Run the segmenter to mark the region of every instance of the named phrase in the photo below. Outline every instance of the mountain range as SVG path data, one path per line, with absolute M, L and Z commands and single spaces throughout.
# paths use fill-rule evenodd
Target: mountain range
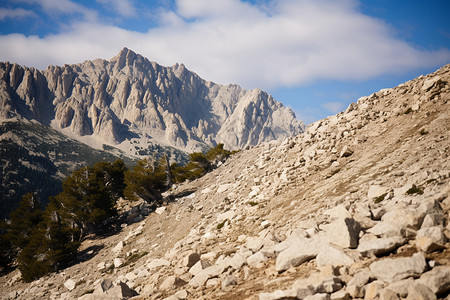
M 136 151 L 136 144 L 145 148 L 151 142 L 165 146 L 170 146 L 189 152 L 202 150 L 223 143 L 226 148 L 232 150 L 256 145 L 262 142 L 294 135 L 301 133 L 305 125 L 295 118 L 295 114 L 268 94 L 258 89 L 247 91 L 236 85 L 221 85 L 206 81 L 187 69 L 183 64 L 177 64 L 171 67 L 163 67 L 124 47 L 118 55 L 110 60 L 97 59 L 73 65 L 50 66 L 44 71 L 8 63 L 0 63 L 1 94 L 0 103 L 0 118 L 9 118 L 18 116 L 36 120 L 42 124 L 50 126 L 71 137 L 96 147 L 106 144 L 118 147 L 131 155 L 140 155 Z
M 267 93 L 259 89 L 247 91 L 237 85 L 220 85 L 204 80 L 180 63 L 170 67 L 164 67 L 124 47 L 119 54 L 110 60 L 98 59 L 72 65 L 50 66 L 44 71 L 0 61 L 0 149 L 2 156 L 0 164 L 2 180 L 0 188 L 1 217 L 6 217 L 25 192 L 38 192 L 44 200 L 60 188 L 58 182 L 77 168 L 98 160 L 124 158 L 132 165 L 133 160 L 150 156 L 157 157 L 167 154 L 173 162 L 183 163 L 188 159 L 187 153 L 204 151 L 222 142 L 226 149 L 239 149 L 275 139 L 283 138 L 301 133 L 304 129 L 304 124 L 296 118 L 292 110 L 284 106 Z
M 270 141 L 235 153 L 219 167 L 199 179 L 177 185 L 166 192 L 163 206 L 154 209 L 142 201 L 119 201 L 121 231 L 116 234 L 86 238 L 82 244 L 75 264 L 59 272 L 52 273 L 30 283 L 21 282 L 19 269 L 0 277 L 0 299 L 73 299 L 86 300 L 109 299 L 205 299 L 254 299 L 267 300 L 300 299 L 306 300 L 391 299 L 449 299 L 450 279 L 450 65 L 446 65 L 435 72 L 358 99 L 342 112 L 311 124 L 304 133 L 283 139 Z

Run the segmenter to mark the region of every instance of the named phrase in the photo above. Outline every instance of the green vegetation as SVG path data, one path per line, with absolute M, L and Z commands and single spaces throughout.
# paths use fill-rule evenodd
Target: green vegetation
M 387 194 L 388 193 L 385 193 L 379 196 L 374 199 L 374 203 L 378 203 L 382 202 L 385 198 Z
M 406 192 L 407 195 L 417 194 L 421 195 L 423 194 L 423 190 L 415 185 L 413 183 L 413 186 L 408 190 Z
M 32 281 L 48 273 L 67 267 L 75 261 L 80 243 L 88 235 L 101 233 L 108 229 L 111 220 L 117 215 L 116 203 L 120 196 L 130 199 L 136 199 L 141 198 L 148 202 L 158 205 L 162 199 L 161 193 L 170 188 L 173 182 L 180 182 L 197 178 L 212 170 L 233 153 L 223 149 L 223 143 L 204 154 L 200 153 L 194 153 L 190 155 L 190 161 L 186 166 L 169 165 L 168 157 L 163 157 L 156 161 L 146 159 L 139 161 L 133 169 L 128 170 L 124 162 L 119 159 L 114 162 L 105 161 L 96 163 L 92 166 L 84 167 L 75 171 L 63 181 L 61 192 L 55 196 L 51 196 L 44 211 L 41 208 L 41 203 L 36 195 L 31 193 L 24 195 L 17 209 L 11 213 L 10 223 L 0 222 L 0 266 L 3 271 L 8 270 L 15 259 L 25 281 Z M 133 255 L 127 260 L 127 264 L 134 262 L 148 253 L 139 254 Z M 218 225 L 218 229 L 222 228 L 226 221 Z
M 228 223 L 228 219 L 226 219 L 217 225 L 217 229 L 220 230 L 223 228 L 226 223 L 227 221 Z

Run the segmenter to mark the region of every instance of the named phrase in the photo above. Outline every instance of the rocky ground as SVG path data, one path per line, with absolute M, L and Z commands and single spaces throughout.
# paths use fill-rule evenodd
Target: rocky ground
M 217 169 L 198 180 L 175 187 L 167 193 L 167 204 L 151 213 L 144 203 L 126 204 L 122 232 L 108 237 L 87 239 L 83 244 L 79 263 L 61 272 L 49 275 L 31 283 L 23 283 L 17 270 L 0 279 L 0 297 L 9 299 L 229 299 L 450 299 L 450 216 L 450 64 L 434 73 L 360 99 L 344 112 L 312 124 L 304 134 L 280 141 L 273 141 L 238 153 Z

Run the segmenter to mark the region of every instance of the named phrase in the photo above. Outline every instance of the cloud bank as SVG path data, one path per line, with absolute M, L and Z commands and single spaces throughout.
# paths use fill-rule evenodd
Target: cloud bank
M 50 64 L 78 63 L 88 59 L 113 57 L 125 46 L 144 56 L 163 65 L 182 63 L 205 79 L 225 84 L 237 83 L 247 88 L 260 87 L 264 89 L 297 86 L 328 79 L 351 80 L 364 80 L 387 74 L 398 74 L 421 67 L 439 66 L 450 61 L 450 49 L 431 51 L 419 49 L 397 38 L 388 25 L 377 19 L 364 15 L 359 11 L 357 1 L 349 0 L 338 1 L 326 0 L 309 1 L 303 0 L 283 0 L 254 4 L 237 0 L 177 0 L 173 9 L 162 8 L 157 10 L 158 24 L 144 32 L 131 31 L 114 24 L 101 23 L 101 18 L 92 17 L 100 14 L 68 0 L 58 1 L 59 5 L 51 10 L 50 4 L 55 0 L 25 0 L 39 2 L 45 9 L 66 14 L 70 14 L 69 8 L 78 13 L 78 18 L 69 19 L 70 26 L 64 26 L 58 33 L 43 37 L 14 34 L 0 36 L 0 60 L 14 62 L 43 69 Z M 103 5 L 109 5 L 124 17 L 136 15 L 140 12 L 128 1 L 96 0 Z

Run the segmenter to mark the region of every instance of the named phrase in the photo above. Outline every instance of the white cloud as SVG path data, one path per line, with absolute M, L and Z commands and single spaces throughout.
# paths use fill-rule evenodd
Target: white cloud
M 131 0 L 97 0 L 99 3 L 118 14 L 125 17 L 131 17 L 136 16 L 136 10 Z
M 42 38 L 19 35 L 0 36 L 0 60 L 9 60 L 44 69 L 49 64 L 73 63 L 98 57 L 110 58 L 125 46 L 163 65 L 170 65 L 181 62 L 204 78 L 220 83 L 238 83 L 247 88 L 259 87 L 266 89 L 282 86 L 296 86 L 323 79 L 357 80 L 373 78 L 380 75 L 398 73 L 422 67 L 438 66 L 450 60 L 450 50 L 429 51 L 419 50 L 394 36 L 387 25 L 378 20 L 361 14 L 358 10 L 356 1 L 307 0 L 281 0 L 268 3 L 264 7 L 236 0 L 216 0 L 213 5 L 207 0 L 177 0 L 176 10 L 160 13 L 160 27 L 149 29 L 148 33 L 140 33 L 92 22 L 77 23 L 72 25 L 68 31 Z M 39 3 L 66 3 L 57 9 L 62 12 L 75 3 L 69 1 L 40 0 Z
M 322 107 L 333 114 L 335 114 L 340 112 L 344 110 L 345 106 L 345 104 L 341 102 L 329 102 L 321 104 Z
M 88 9 L 82 5 L 69 0 L 16 0 L 19 2 L 30 4 L 36 4 L 40 6 L 47 14 L 51 15 L 55 15 L 63 14 L 67 15 L 76 14 L 80 14 L 84 15 L 86 19 L 92 21 L 96 19 L 96 13 Z
M 0 21 L 2 21 L 8 18 L 12 19 L 23 18 L 31 17 L 35 17 L 35 15 L 32 11 L 23 9 L 23 8 L 10 9 L 6 8 L 0 8 Z

